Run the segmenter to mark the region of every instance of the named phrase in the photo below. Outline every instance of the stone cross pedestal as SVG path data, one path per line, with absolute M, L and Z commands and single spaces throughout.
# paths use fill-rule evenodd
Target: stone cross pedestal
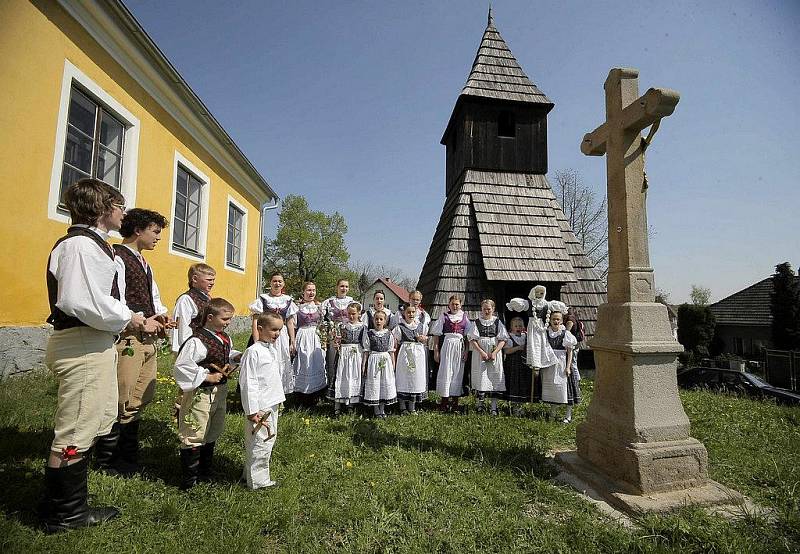
M 612 504 L 628 512 L 671 509 L 690 503 L 710 504 L 729 503 L 741 497 L 707 478 L 707 452 L 702 443 L 689 436 L 689 422 L 678 395 L 676 375 L 676 356 L 682 349 L 672 335 L 666 307 L 655 301 L 654 277 L 649 258 L 646 207 L 647 180 L 644 170 L 644 152 L 661 119 L 672 114 L 679 99 L 679 93 L 668 89 L 651 89 L 639 97 L 637 69 L 611 69 L 605 84 L 607 121 L 584 137 L 581 149 L 585 155 L 607 155 L 609 239 L 608 303 L 599 306 L 595 337 L 591 342 L 597 369 L 593 395 L 586 419 L 577 429 L 577 452 L 559 454 L 556 461 L 588 483 Z M 639 132 L 653 125 L 647 141 Z

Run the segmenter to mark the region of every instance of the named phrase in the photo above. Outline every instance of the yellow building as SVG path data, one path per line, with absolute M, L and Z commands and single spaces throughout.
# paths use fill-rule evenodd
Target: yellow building
M 171 308 L 175 298 L 186 289 L 186 270 L 194 262 L 208 263 L 218 270 L 214 295 L 230 299 L 241 314 L 255 296 L 259 283 L 263 209 L 276 203 L 278 197 L 122 3 L 116 0 L 1 0 L 0 9 L 0 169 L 2 222 L 0 226 L 0 330 L 5 332 L 0 349 L 14 347 L 8 343 L 11 330 L 40 327 L 49 313 L 45 282 L 45 263 L 53 243 L 65 233 L 70 218 L 59 204 L 65 186 L 86 175 L 97 177 L 122 190 L 128 206 L 153 209 L 169 217 L 170 224 L 156 250 L 148 254 L 166 305 Z M 15 371 L 0 362 L 0 375 Z

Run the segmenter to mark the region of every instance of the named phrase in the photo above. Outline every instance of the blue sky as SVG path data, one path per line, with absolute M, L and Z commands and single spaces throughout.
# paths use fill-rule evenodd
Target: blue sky
M 648 218 L 652 227 L 651 256 L 658 287 L 670 292 L 672 302 L 686 301 L 692 283 L 710 288 L 715 301 L 771 274 L 778 262 L 800 265 L 800 159 L 800 105 L 800 2 L 580 2 L 495 0 L 495 24 L 527 74 L 556 104 L 548 119 L 550 176 L 558 169 L 575 168 L 587 184 L 605 191 L 605 158 L 583 156 L 578 148 L 583 135 L 604 121 L 603 81 L 611 67 L 638 67 L 641 93 L 651 86 L 674 88 L 682 94 L 675 113 L 663 122 L 648 152 Z M 464 84 L 486 24 L 486 1 L 325 2 L 321 1 L 242 2 L 126 0 L 127 6 L 280 196 L 305 194 L 314 209 L 342 212 L 350 226 L 347 241 L 352 258 L 400 268 L 415 277 L 423 264 L 444 200 L 444 148 L 439 141 L 457 97 Z M 268 233 L 276 228 L 275 212 L 270 212 Z

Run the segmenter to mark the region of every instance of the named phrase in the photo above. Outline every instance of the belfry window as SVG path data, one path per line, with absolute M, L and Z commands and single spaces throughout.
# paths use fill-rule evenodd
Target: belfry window
M 498 137 L 516 137 L 516 127 L 514 113 L 509 111 L 501 111 L 498 118 Z

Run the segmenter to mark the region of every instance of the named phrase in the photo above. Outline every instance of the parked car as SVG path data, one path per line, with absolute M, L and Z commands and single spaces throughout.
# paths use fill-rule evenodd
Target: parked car
M 772 398 L 778 403 L 790 405 L 800 405 L 800 394 L 770 385 L 755 375 L 750 373 L 727 369 L 704 367 L 692 367 L 679 371 L 677 376 L 678 384 L 681 388 L 692 389 L 703 388 L 715 391 L 741 394 L 757 398 Z

